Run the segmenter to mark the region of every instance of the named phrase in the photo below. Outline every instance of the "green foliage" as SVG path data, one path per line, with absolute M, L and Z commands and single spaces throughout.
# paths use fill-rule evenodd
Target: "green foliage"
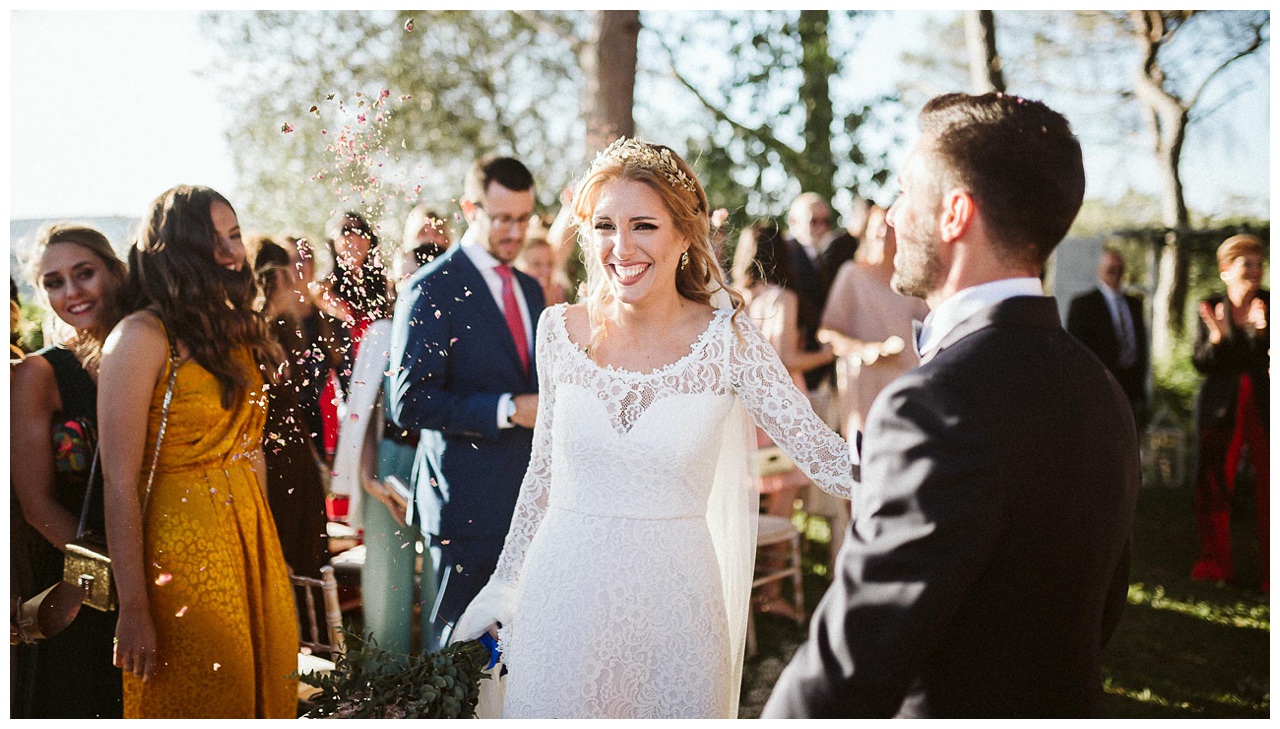
M 380 648 L 368 633 L 363 638 L 348 636 L 346 654 L 338 654 L 335 671 L 321 675 L 310 674 L 300 677 L 303 682 L 321 689 L 321 693 L 310 700 L 311 706 L 306 715 L 310 718 L 348 718 L 352 719 L 389 718 L 473 718 L 479 694 L 479 681 L 489 679 L 483 669 L 489 659 L 488 649 L 477 641 L 460 642 L 435 653 L 411 655 L 396 654 Z
M 872 14 L 867 12 L 799 11 L 701 11 L 645 14 L 647 32 L 641 52 L 643 69 L 655 77 L 675 74 L 690 93 L 682 96 L 703 107 L 705 114 L 685 118 L 677 133 L 689 140 L 686 158 L 713 157 L 717 164 L 708 168 L 719 180 L 700 177 L 708 191 L 723 191 L 722 201 L 742 202 L 742 215 L 730 219 L 734 223 L 781 212 L 799 192 L 809 189 L 840 200 L 845 189 L 870 198 L 889 180 L 887 150 L 900 141 L 900 116 L 895 97 L 858 97 L 858 78 L 876 70 L 849 67 L 848 60 Z M 723 56 L 695 67 L 693 60 L 709 59 L 704 48 L 723 48 Z M 643 110 L 637 109 L 637 123 L 644 119 Z
M 489 152 L 512 153 L 538 172 L 538 193 L 550 203 L 581 162 L 563 152 L 581 132 L 577 127 L 579 74 L 574 56 L 562 37 L 535 29 L 524 17 L 511 11 L 413 11 L 304 11 L 214 12 L 206 15 L 210 32 L 221 48 L 222 60 L 211 72 L 239 107 L 229 139 L 244 189 L 253 194 L 236 208 L 261 229 L 293 228 L 316 237 L 329 215 L 345 207 L 329 182 L 312 178 L 333 164 L 329 135 L 348 120 L 338 113 L 336 101 L 354 109 L 359 98 L 376 99 L 383 88 L 399 101 L 382 128 L 382 141 L 389 151 L 377 171 L 383 180 L 399 180 L 403 195 L 383 190 L 385 210 L 380 209 L 384 231 L 398 239 L 403 215 L 417 202 L 426 202 L 445 212 L 455 212 L 464 174 L 474 158 Z
M 20 320 L 18 326 L 19 339 L 18 344 L 27 352 L 33 352 L 45 347 L 43 332 L 41 324 L 49 313 L 40 303 L 29 300 L 22 303 L 20 310 Z

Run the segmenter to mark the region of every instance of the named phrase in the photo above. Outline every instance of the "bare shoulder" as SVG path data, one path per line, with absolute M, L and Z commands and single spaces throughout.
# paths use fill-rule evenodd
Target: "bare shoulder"
M 37 354 L 29 354 L 19 363 L 13 367 L 11 381 L 11 401 L 15 411 L 29 411 L 34 408 L 48 408 L 50 412 L 60 409 L 61 404 L 53 368 L 46 358 Z
M 563 314 L 565 326 L 571 340 L 577 343 L 584 343 L 591 340 L 591 326 L 586 303 L 576 303 L 563 306 Z M 556 307 L 548 307 L 549 312 Z M 548 316 L 555 315 L 554 312 Z
M 114 327 L 103 346 L 103 364 L 104 370 L 110 363 L 125 359 L 132 365 L 149 369 L 153 367 L 158 370 L 168 358 L 168 340 L 163 326 L 157 316 L 145 311 L 137 311 L 126 316 Z

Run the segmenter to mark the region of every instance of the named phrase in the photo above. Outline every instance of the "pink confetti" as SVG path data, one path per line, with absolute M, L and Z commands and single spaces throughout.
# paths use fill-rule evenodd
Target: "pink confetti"
M 405 32 L 411 32 L 414 28 L 414 18 L 408 19 L 404 25 Z
M 292 125 L 287 122 L 282 124 L 281 131 L 284 133 L 292 133 L 293 129 Z
M 173 575 L 166 572 L 161 572 L 156 578 L 154 583 L 158 586 L 165 586 L 171 583 L 173 579 Z
M 188 610 L 188 605 L 184 605 L 175 613 L 175 617 L 181 618 L 185 615 Z

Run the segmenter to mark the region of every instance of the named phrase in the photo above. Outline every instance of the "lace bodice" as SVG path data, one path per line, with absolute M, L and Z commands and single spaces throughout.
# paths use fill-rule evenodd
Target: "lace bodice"
M 525 554 L 549 505 L 584 514 L 642 519 L 704 518 L 716 464 L 715 451 L 735 396 L 740 399 L 751 416 L 821 489 L 848 499 L 854 482 L 848 444 L 816 416 L 761 332 L 743 316 L 734 322 L 730 310 L 720 310 L 684 357 L 652 372 L 640 373 L 596 364 L 567 335 L 564 304 L 545 309 L 536 328 L 540 398 L 531 459 L 494 579 L 516 586 Z

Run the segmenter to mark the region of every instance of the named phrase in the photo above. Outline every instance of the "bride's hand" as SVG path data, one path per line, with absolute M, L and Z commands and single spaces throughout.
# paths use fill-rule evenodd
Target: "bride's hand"
M 507 625 L 512 621 L 516 599 L 515 587 L 500 580 L 491 579 L 469 604 L 455 624 L 449 643 L 454 643 L 478 638 L 487 631 L 496 638 L 498 625 Z

